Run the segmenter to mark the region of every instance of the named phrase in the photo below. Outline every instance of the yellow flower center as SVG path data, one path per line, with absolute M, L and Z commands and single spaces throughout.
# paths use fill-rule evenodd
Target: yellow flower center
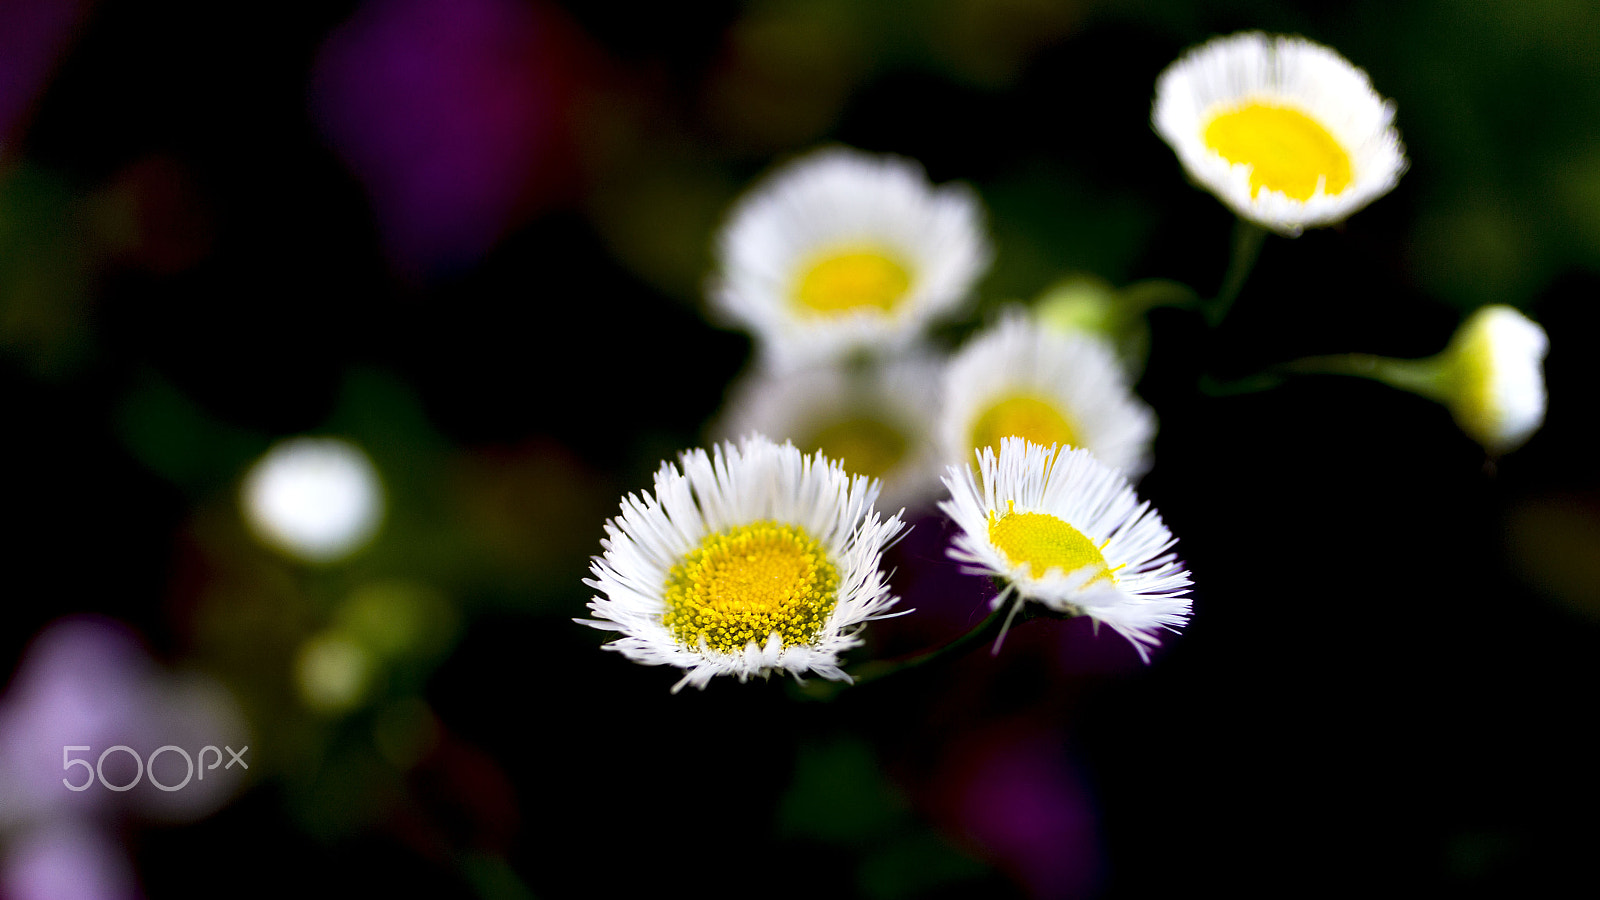
M 1008 500 L 1008 512 L 1000 517 L 990 511 L 988 531 L 990 542 L 1001 551 L 1009 563 L 1026 567 L 1031 577 L 1040 578 L 1053 567 L 1068 573 L 1087 568 L 1096 570 L 1090 581 L 1103 578 L 1116 582 L 1100 548 L 1067 521 L 1046 513 L 1016 512 L 1013 503 Z
M 972 429 L 971 446 L 976 449 L 991 447 L 998 456 L 1002 437 L 1017 436 L 1042 445 L 1079 446 L 1076 431 L 1062 412 L 1052 403 L 1034 396 L 1018 394 L 1002 399 L 988 407 L 977 419 Z
M 669 571 L 665 588 L 666 609 L 662 620 L 680 644 L 697 649 L 702 636 L 711 650 L 736 652 L 752 642 L 762 646 L 776 632 L 785 646 L 811 644 L 836 604 L 840 575 L 822 545 L 799 526 L 762 521 L 734 527 L 708 536 Z
M 795 300 L 802 309 L 817 314 L 840 314 L 862 309 L 890 312 L 905 295 L 910 285 L 910 276 L 905 266 L 889 255 L 879 250 L 847 250 L 826 255 L 814 262 L 801 278 L 796 289 Z
M 801 443 L 814 449 L 819 449 L 829 458 L 840 461 L 849 472 L 880 478 L 904 457 L 908 441 L 902 432 L 876 418 L 860 416 L 831 422 L 816 430 L 808 440 Z
M 1203 137 L 1205 144 L 1229 162 L 1251 165 L 1250 185 L 1253 197 L 1263 188 L 1279 191 L 1294 199 L 1303 201 L 1312 197 L 1320 181 L 1327 195 L 1336 195 L 1348 186 L 1352 177 L 1351 161 L 1348 153 L 1320 123 L 1298 110 L 1264 101 L 1255 101 L 1216 113 L 1205 127 Z

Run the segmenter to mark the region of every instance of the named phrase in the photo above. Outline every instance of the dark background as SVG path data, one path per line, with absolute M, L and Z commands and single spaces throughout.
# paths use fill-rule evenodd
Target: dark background
M 203 822 L 119 825 L 148 897 L 293 891 L 561 897 L 624 892 L 864 896 L 1144 896 L 1207 888 L 1254 896 L 1397 888 L 1450 896 L 1530 894 L 1588 876 L 1598 782 L 1585 721 L 1598 685 L 1600 492 L 1583 430 L 1598 381 L 1586 345 L 1600 324 L 1600 13 L 1581 3 L 1050 3 L 1045 0 L 731 4 L 517 3 L 523 25 L 421 56 L 418 67 L 459 65 L 540 109 L 523 160 L 485 194 L 506 201 L 463 214 L 489 236 L 469 247 L 401 219 L 448 220 L 448 201 L 402 200 L 377 171 L 404 171 L 443 131 L 505 109 L 464 95 L 340 94 L 330 56 L 375 13 L 359 4 L 23 3 L 0 5 L 11 53 L 0 142 L 0 389 L 8 530 L 0 655 L 8 670 L 47 623 L 69 612 L 97 612 L 131 623 L 163 662 L 209 670 L 237 692 L 257 734 L 261 772 L 234 802 Z M 772 163 L 829 141 L 917 158 L 935 181 L 967 180 L 985 200 L 998 256 L 962 329 L 1076 271 L 1120 283 L 1162 277 L 1214 292 L 1231 247 L 1231 214 L 1190 183 L 1147 122 L 1155 76 L 1190 44 L 1249 28 L 1306 35 L 1351 58 L 1393 102 L 1411 166 L 1395 190 L 1338 227 L 1268 241 L 1230 319 L 1215 332 L 1179 309 L 1153 312 L 1150 362 L 1137 389 L 1161 417 L 1153 470 L 1139 486 L 1172 527 L 1195 581 L 1193 623 L 1148 665 L 1076 623 L 1028 622 L 996 661 L 983 652 L 910 681 L 815 702 L 776 682 L 667 694 L 674 674 L 627 664 L 582 626 L 587 563 L 622 492 L 645 489 L 658 461 L 694 444 L 749 356 L 749 339 L 703 319 L 701 291 L 718 217 Z M 1548 421 L 1524 448 L 1492 462 L 1430 401 L 1356 379 L 1306 378 L 1263 393 L 1210 397 L 1198 386 L 1308 354 L 1361 351 L 1416 358 L 1439 351 L 1464 313 L 1490 301 L 1521 307 L 1550 333 Z M 343 568 L 302 571 L 237 537 L 236 480 L 273 438 L 305 432 L 345 434 L 369 448 L 393 505 L 379 543 Z M 370 706 L 329 722 L 295 705 L 285 662 L 350 584 L 396 576 L 439 589 L 460 615 L 449 649 L 405 668 Z M 970 619 L 988 590 L 942 561 L 947 525 L 928 517 L 895 552 L 907 604 Z M 429 753 L 400 767 L 370 753 L 373 712 L 394 696 L 422 697 L 437 723 Z M 278 624 L 241 642 L 214 584 L 249 587 L 260 572 L 298 586 L 250 607 Z M 984 780 L 1016 745 L 1031 749 L 1014 795 Z M 885 625 L 882 647 L 908 647 L 941 631 Z M 277 735 L 310 737 L 275 755 Z M 351 135 L 378 135 L 365 158 Z

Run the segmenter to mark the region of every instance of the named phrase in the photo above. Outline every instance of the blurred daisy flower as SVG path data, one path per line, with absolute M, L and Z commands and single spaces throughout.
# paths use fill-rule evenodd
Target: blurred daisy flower
M 865 622 L 883 617 L 896 601 L 880 568 L 882 554 L 904 527 L 898 515 L 883 521 L 873 507 L 879 484 L 863 475 L 852 476 L 820 453 L 806 457 L 795 446 L 752 434 L 741 441 L 682 453 L 679 467 L 664 461 L 651 494 L 624 497 L 619 518 L 606 521 L 602 556 L 594 557 L 586 584 L 600 592 L 588 605 L 597 618 L 577 622 L 624 635 L 606 646 L 644 665 L 673 665 L 688 670 L 672 691 L 689 684 L 702 688 L 716 675 L 766 678 L 774 671 L 851 681 L 838 662 L 841 653 L 862 643 L 856 634 Z
M 1002 438 L 1015 435 L 1040 444 L 1087 447 L 1103 462 L 1134 481 L 1148 470 L 1156 420 L 1153 411 L 1133 394 L 1123 365 L 1105 342 L 1089 334 L 1047 328 L 1019 310 L 1006 314 L 998 324 L 974 336 L 951 360 L 944 375 L 944 406 L 939 427 L 943 459 L 948 464 L 972 459 L 973 450 L 987 447 L 998 452 Z
M 991 250 L 983 229 L 983 212 L 976 194 L 963 184 L 932 187 L 919 164 L 901 157 L 872 155 L 844 148 L 827 148 L 789 163 L 752 188 L 735 206 L 718 236 L 710 299 L 714 310 L 733 324 L 751 330 L 767 365 L 782 369 L 846 355 L 858 349 L 901 349 L 917 339 L 934 318 L 956 311 L 970 298 L 973 286 L 990 261 Z
M 713 439 L 724 440 L 753 432 L 791 441 L 804 452 L 820 451 L 850 472 L 881 480 L 880 505 L 888 509 L 931 505 L 939 490 L 940 457 L 934 430 L 942 362 L 928 355 L 901 357 L 865 367 L 825 363 L 782 374 L 761 370 L 748 373 L 730 387 L 726 405 L 710 428 Z
M 948 553 L 970 573 L 994 576 L 1005 583 L 992 605 L 997 609 L 1014 596 L 1012 615 L 1029 600 L 1059 614 L 1088 616 L 1124 635 L 1147 662 L 1149 648 L 1159 645 L 1160 630 L 1176 631 L 1190 617 L 1189 574 L 1170 551 L 1176 541 L 1149 502 L 1141 502 L 1121 474 L 1101 464 L 1088 450 L 1048 447 L 1014 437 L 1004 438 L 998 455 L 988 446 L 978 452 L 978 467 L 951 466 L 944 480 L 951 497 L 939 506 L 959 527 Z
M 1283 235 L 1295 236 L 1305 228 L 1337 223 L 1394 187 L 1407 165 L 1401 140 L 1393 126 L 1394 106 L 1374 92 L 1367 74 L 1330 49 L 1298 37 L 1273 37 L 1258 33 L 1244 33 L 1214 39 L 1186 53 L 1158 77 L 1152 117 L 1155 130 L 1171 145 L 1189 176 L 1215 194 L 1241 217 Z

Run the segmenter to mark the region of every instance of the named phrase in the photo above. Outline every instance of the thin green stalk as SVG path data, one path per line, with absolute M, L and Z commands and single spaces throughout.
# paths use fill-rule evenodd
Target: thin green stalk
M 864 663 L 852 672 L 855 688 L 880 681 L 892 675 L 920 668 L 944 659 L 952 659 L 1001 632 L 1002 627 L 1011 619 L 1006 610 L 1013 603 L 1004 603 L 995 609 L 976 626 L 948 643 L 915 656 L 897 660 L 876 660 Z M 825 682 L 813 681 L 800 690 L 807 696 L 818 699 L 830 699 L 833 695 L 850 686 L 846 683 L 830 681 Z
M 1397 359 L 1362 353 L 1348 353 L 1303 358 L 1275 366 L 1272 371 L 1288 374 L 1330 374 L 1370 378 L 1400 389 L 1436 399 L 1443 399 L 1447 395 L 1441 381 L 1441 368 L 1435 359 Z
M 1215 397 L 1234 396 L 1272 389 L 1283 383 L 1290 375 L 1338 375 L 1368 378 L 1433 399 L 1448 400 L 1448 389 L 1442 377 L 1443 368 L 1436 359 L 1397 359 L 1362 353 L 1347 353 L 1307 357 L 1275 365 L 1261 372 L 1232 381 L 1225 382 L 1206 375 L 1201 378 L 1200 388 L 1205 395 Z
M 1232 253 L 1229 266 L 1217 295 L 1203 308 L 1208 324 L 1215 328 L 1225 319 L 1248 277 L 1258 257 L 1267 233 L 1266 229 L 1240 218 L 1236 220 Z
M 1160 307 L 1194 308 L 1200 301 L 1193 289 L 1177 281 L 1151 278 L 1131 283 L 1117 292 L 1116 312 L 1121 318 L 1120 324 L 1125 324 L 1145 315 L 1149 310 Z
M 874 661 L 863 666 L 855 678 L 857 685 L 870 683 L 893 674 L 917 668 L 941 659 L 959 656 L 972 646 L 987 641 L 990 636 L 998 634 L 1003 623 L 1007 621 L 1006 608 L 1009 604 L 1001 604 L 975 627 L 948 643 L 919 655 L 900 660 L 888 661 Z

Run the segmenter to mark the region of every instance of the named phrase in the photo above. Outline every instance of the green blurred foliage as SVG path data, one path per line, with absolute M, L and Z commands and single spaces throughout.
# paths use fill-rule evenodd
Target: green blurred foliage
M 265 451 L 270 441 L 266 435 L 216 420 L 168 381 L 154 373 L 147 373 L 130 385 L 118 415 L 119 435 L 133 457 L 164 478 L 197 495 L 214 490 L 217 486 L 241 472 L 254 457 Z
M 800 749 L 791 782 L 779 811 L 779 827 L 781 832 L 833 843 L 859 843 L 880 837 L 905 820 L 907 813 L 906 803 L 885 776 L 871 747 L 862 740 L 841 736 L 828 743 L 810 744 Z
M 873 900 L 898 900 L 940 892 L 974 891 L 974 882 L 990 873 L 986 866 L 959 850 L 918 819 L 899 786 L 892 781 L 872 745 L 860 737 L 833 735 L 808 741 L 799 747 L 793 770 L 777 812 L 776 836 L 792 842 L 813 842 L 844 850 L 856 858 L 854 878 L 859 896 Z
M 1033 297 L 1050 284 L 1071 273 L 1088 272 L 1112 282 L 1126 282 L 1155 224 L 1155 212 L 1103 185 L 1096 185 L 1088 173 L 1075 173 L 1056 166 L 1035 165 L 1028 170 L 1011 173 L 1007 177 L 980 185 L 991 219 L 997 251 L 996 260 L 983 285 L 985 297 Z
M 54 377 L 66 373 L 92 351 L 92 268 L 94 257 L 80 200 L 65 180 L 25 163 L 0 167 L 0 351 L 14 356 L 39 375 Z
M 933 831 L 919 831 L 898 836 L 883 846 L 864 854 L 859 875 L 862 896 L 871 900 L 903 900 L 907 898 L 980 892 L 980 880 L 989 872 L 985 865 L 953 847 Z

